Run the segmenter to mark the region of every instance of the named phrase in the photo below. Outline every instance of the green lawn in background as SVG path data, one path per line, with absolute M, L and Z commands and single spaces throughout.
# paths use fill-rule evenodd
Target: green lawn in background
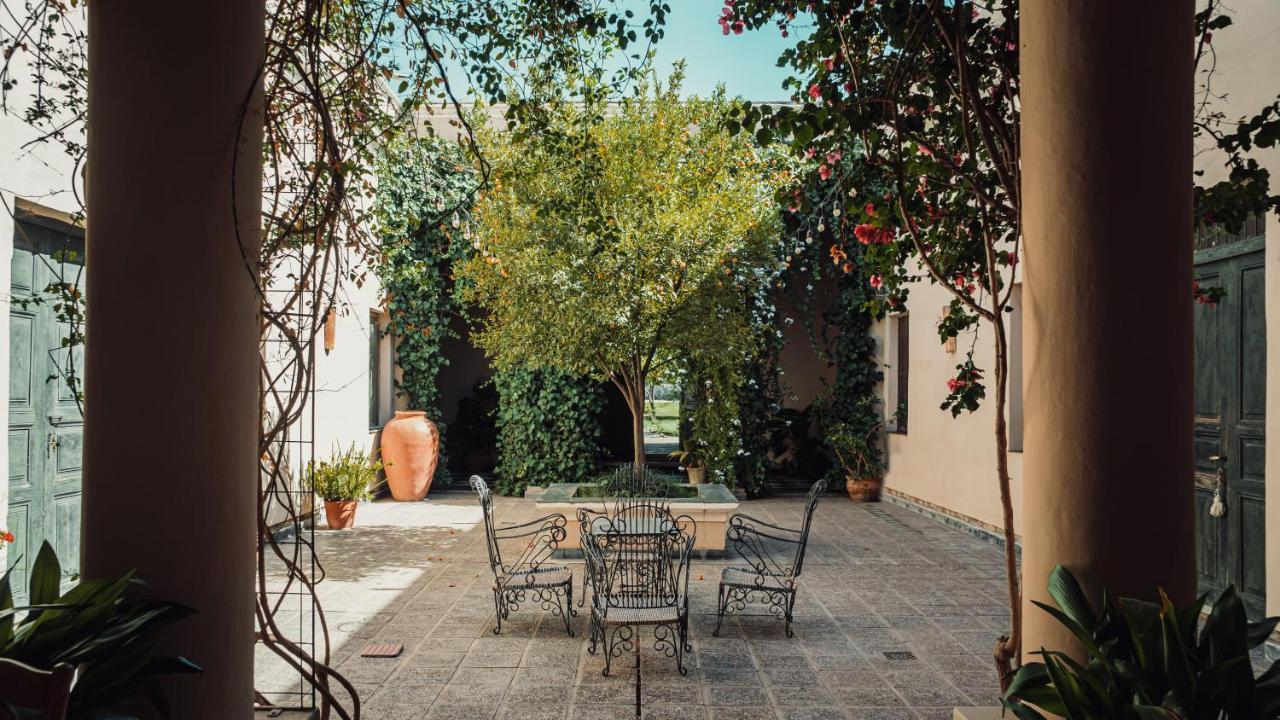
M 657 400 L 651 405 L 646 401 L 645 408 L 646 413 L 645 424 L 645 434 L 650 435 L 664 435 L 674 437 L 678 435 L 679 413 L 679 400 Z

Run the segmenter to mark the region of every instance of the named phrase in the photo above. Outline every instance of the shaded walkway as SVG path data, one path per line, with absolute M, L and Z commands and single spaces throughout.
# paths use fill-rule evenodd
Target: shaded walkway
M 796 638 L 785 639 L 779 619 L 743 616 L 726 622 L 720 638 L 712 637 L 718 574 L 726 559 L 696 562 L 691 579 L 692 643 L 688 677 L 679 676 L 672 660 L 645 651 L 642 661 L 642 692 L 647 717 L 712 719 L 949 718 L 954 705 L 994 704 L 998 694 L 989 654 L 1006 624 L 1000 550 L 967 534 L 890 504 L 853 505 L 842 495 L 832 495 L 819 504 L 797 608 Z M 500 636 L 494 636 L 490 578 L 473 496 L 453 491 L 411 506 L 377 503 L 361 507 L 356 531 L 316 533 L 319 551 L 330 575 L 320 590 L 336 633 L 335 663 L 360 688 L 368 719 L 507 718 L 574 720 L 633 717 L 634 672 L 615 664 L 616 677 L 602 678 L 603 660 L 586 652 L 586 612 L 577 617 L 574 638 L 567 638 L 559 621 L 535 608 L 515 613 Z M 803 499 L 786 497 L 745 503 L 743 511 L 787 525 L 796 524 Z M 517 522 L 537 514 L 531 500 L 497 498 L 498 523 Z M 404 643 L 405 652 L 396 659 L 362 659 L 357 652 L 370 640 Z M 286 680 L 259 672 L 259 687 Z M 575 591 L 582 576 L 580 563 L 575 569 Z

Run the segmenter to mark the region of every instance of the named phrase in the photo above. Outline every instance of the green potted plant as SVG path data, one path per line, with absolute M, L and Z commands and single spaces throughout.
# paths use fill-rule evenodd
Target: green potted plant
M 690 484 L 699 485 L 705 483 L 706 473 L 706 464 L 703 449 L 691 449 L 687 448 L 670 453 L 669 457 L 677 460 L 687 473 Z
M 172 602 L 148 598 L 137 591 L 145 585 L 131 573 L 119 578 L 81 580 L 61 594 L 62 570 L 51 544 L 44 542 L 30 566 L 28 604 L 14 608 L 12 590 L 13 569 L 0 576 L 0 657 L 46 671 L 68 666 L 76 669 L 76 678 L 70 692 L 66 718 L 151 718 L 168 716 L 160 675 L 198 673 L 202 668 L 184 657 L 159 654 L 163 630 L 195 613 L 192 609 Z M 27 714 L 40 708 L 9 708 L 18 717 L 44 717 L 43 713 Z
M 1047 717 L 1169 720 L 1209 718 L 1274 718 L 1280 716 L 1280 662 L 1273 663 L 1265 672 L 1256 676 L 1249 653 L 1269 639 L 1280 618 L 1250 622 L 1238 593 L 1230 586 L 1205 612 L 1206 594 L 1185 607 L 1176 607 L 1161 590 L 1159 603 L 1126 597 L 1117 600 L 1104 591 L 1100 603 L 1090 603 L 1076 578 L 1060 565 L 1051 572 L 1047 588 L 1055 606 L 1034 602 L 1072 632 L 1088 658 L 1043 648 L 1030 654 L 1040 656 L 1043 661 L 1026 663 L 1010 677 L 1003 707 L 1019 720 L 1043 720 Z
M 308 469 L 307 477 L 311 491 L 323 499 L 327 521 L 330 529 L 345 529 L 354 526 L 356 509 L 359 501 L 370 499 L 372 490 L 378 483 L 378 473 L 383 467 L 382 463 L 371 458 L 367 452 L 357 449 L 354 442 L 347 450 L 335 450 L 330 459 L 312 463 Z
M 869 421 L 862 425 L 845 422 L 837 423 L 826 428 L 826 442 L 834 454 L 845 476 L 847 493 L 853 502 L 873 502 L 879 500 L 883 484 L 884 454 L 880 444 L 881 422 Z

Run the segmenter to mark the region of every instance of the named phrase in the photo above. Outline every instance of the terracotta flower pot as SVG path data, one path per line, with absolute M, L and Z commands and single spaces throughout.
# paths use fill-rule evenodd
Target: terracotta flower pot
M 330 501 L 326 500 L 324 504 L 328 527 L 332 529 L 347 529 L 353 527 L 358 502 L 354 500 L 340 501 Z
M 381 458 L 387 478 L 387 483 L 394 499 L 398 501 L 419 501 L 427 495 L 438 461 L 440 436 L 436 425 L 426 418 L 424 411 L 397 411 L 394 418 L 384 426 L 381 437 Z
M 686 468 L 689 483 L 693 485 L 699 485 L 705 483 L 706 473 L 706 466 L 690 466 Z
M 846 490 L 851 500 L 858 503 L 879 501 L 884 479 L 876 477 L 860 478 L 846 477 Z

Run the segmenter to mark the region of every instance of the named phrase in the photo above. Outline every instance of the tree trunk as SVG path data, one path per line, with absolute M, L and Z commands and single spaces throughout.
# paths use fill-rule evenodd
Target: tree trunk
M 1010 634 L 998 639 L 994 652 L 994 660 L 1002 691 L 1007 689 L 1009 674 L 1014 668 L 1020 656 L 1021 632 L 1021 587 L 1016 549 L 1016 540 L 1008 464 L 1008 430 L 1006 416 L 1008 373 L 1008 340 L 1003 321 L 1003 313 L 997 312 L 997 320 L 993 323 L 995 335 L 995 354 L 996 412 L 995 429 L 997 452 L 997 468 L 1003 517 L 1004 535 L 1004 551 L 1007 588 L 1010 606 Z
M 645 378 L 639 375 L 631 380 L 631 386 L 627 399 L 630 407 L 633 423 L 633 447 L 635 472 L 637 478 L 642 478 L 645 465 L 645 442 L 644 438 L 645 416 Z

